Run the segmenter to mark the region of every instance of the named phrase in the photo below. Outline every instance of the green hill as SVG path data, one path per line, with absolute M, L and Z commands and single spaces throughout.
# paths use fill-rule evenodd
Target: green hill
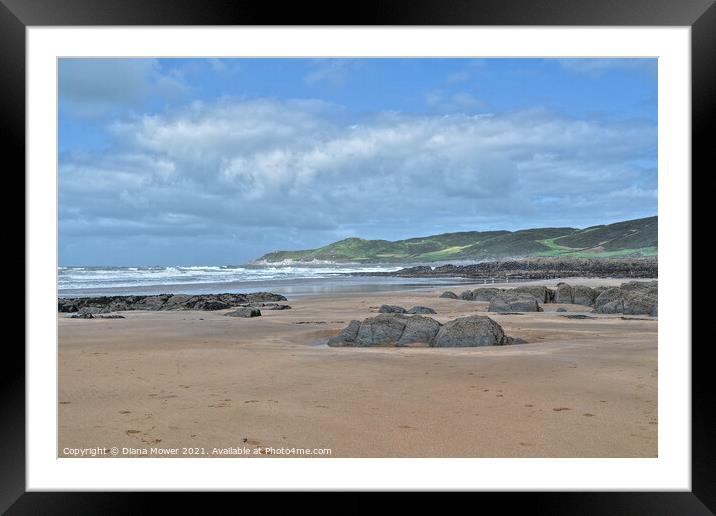
M 310 262 L 315 261 L 377 263 L 416 263 L 446 261 L 483 260 L 538 256 L 607 257 L 629 257 L 656 256 L 658 247 L 658 217 L 644 218 L 582 229 L 568 228 L 540 228 L 516 231 L 459 232 L 395 241 L 348 238 L 317 249 L 271 252 L 258 259 L 256 263 L 272 263 L 288 261 Z

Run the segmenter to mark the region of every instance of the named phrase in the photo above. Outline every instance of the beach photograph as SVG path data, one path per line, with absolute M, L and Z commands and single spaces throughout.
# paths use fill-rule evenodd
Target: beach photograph
M 142 58 L 62 58 L 58 59 L 57 457 L 65 458 L 658 458 L 658 63 L 653 58 Z

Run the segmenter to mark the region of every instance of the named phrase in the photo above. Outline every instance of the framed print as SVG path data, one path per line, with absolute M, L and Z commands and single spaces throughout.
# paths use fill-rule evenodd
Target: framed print
M 26 174 L 26 348 L 5 359 L 2 405 L 6 415 L 1 508 L 15 515 L 64 505 L 70 513 L 126 511 L 141 507 L 118 491 L 525 491 L 550 513 L 709 514 L 713 509 L 713 409 L 705 386 L 709 361 L 691 335 L 691 171 L 712 160 L 708 135 L 713 118 L 715 8 L 711 2 L 626 2 L 617 10 L 589 2 L 453 4 L 449 10 L 433 2 L 384 4 L 349 17 L 326 11 L 318 25 L 312 7 L 275 12 L 259 6 L 156 2 L 149 8 L 118 2 L 4 2 L 1 7 L 4 144 Z

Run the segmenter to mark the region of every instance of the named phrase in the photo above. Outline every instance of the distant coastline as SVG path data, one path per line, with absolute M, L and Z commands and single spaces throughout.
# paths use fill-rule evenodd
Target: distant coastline
M 382 240 L 369 240 L 353 237 L 338 241 L 319 248 L 293 251 L 276 251 L 268 253 L 250 263 L 254 265 L 292 266 L 301 265 L 398 263 L 403 264 L 473 262 L 531 257 L 610 258 L 631 258 L 654 257 L 658 255 L 658 217 L 654 216 L 580 229 L 567 227 L 555 228 L 539 228 L 516 231 L 473 231 L 449 233 L 394 241 Z

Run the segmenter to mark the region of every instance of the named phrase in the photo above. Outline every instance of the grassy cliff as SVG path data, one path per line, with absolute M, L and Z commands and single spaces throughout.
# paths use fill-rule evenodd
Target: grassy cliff
M 375 263 L 415 263 L 466 260 L 481 260 L 538 256 L 553 257 L 633 257 L 656 256 L 658 247 L 658 217 L 652 217 L 581 229 L 569 228 L 541 228 L 517 231 L 459 232 L 395 241 L 348 238 L 316 249 L 271 252 L 258 259 L 259 263 L 272 263 L 288 261 L 308 262 L 316 261 Z

